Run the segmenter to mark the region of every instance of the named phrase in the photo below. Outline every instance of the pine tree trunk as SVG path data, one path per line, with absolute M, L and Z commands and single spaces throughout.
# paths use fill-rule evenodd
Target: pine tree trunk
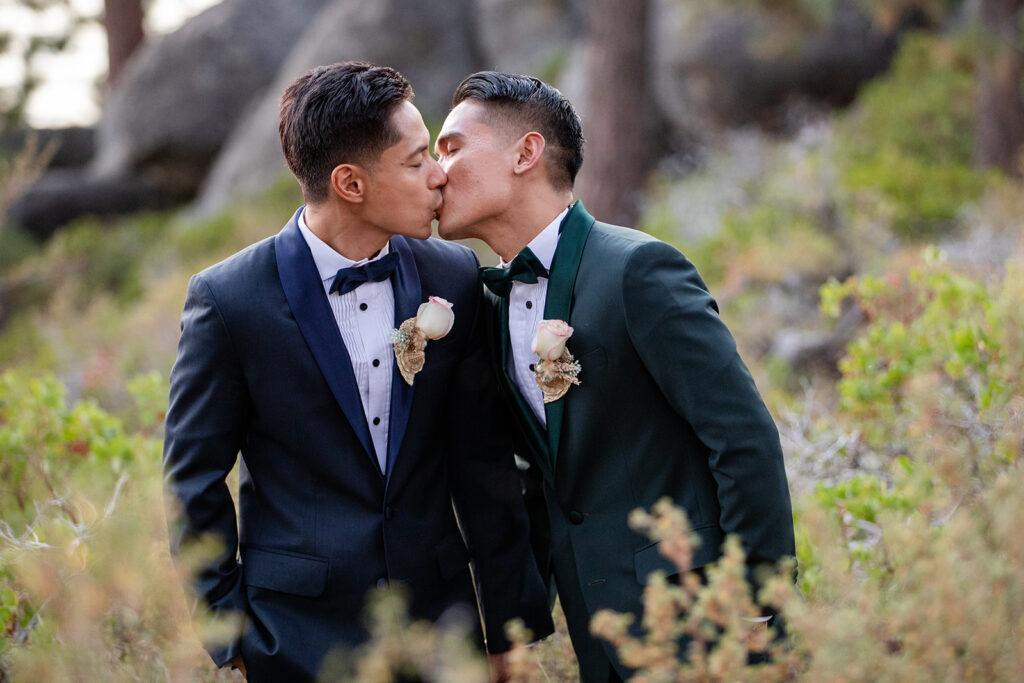
M 627 225 L 635 224 L 651 157 L 648 106 L 648 0 L 590 0 L 586 55 L 587 102 L 584 110 L 585 158 L 579 181 L 580 194 L 589 212 L 600 220 Z
M 107 87 L 115 83 L 124 65 L 144 39 L 143 18 L 144 14 L 141 0 L 104 0 L 105 11 L 104 20 L 108 43 L 108 70 Z
M 1024 141 L 1024 97 L 1022 93 L 1022 80 L 1024 76 L 1024 38 L 1021 34 L 1021 14 L 1024 9 L 1024 0 L 980 0 L 979 12 L 985 39 L 977 70 L 978 81 L 975 132 L 975 160 L 977 167 L 996 167 L 1010 175 L 1019 177 L 1022 172 L 1022 156 Z

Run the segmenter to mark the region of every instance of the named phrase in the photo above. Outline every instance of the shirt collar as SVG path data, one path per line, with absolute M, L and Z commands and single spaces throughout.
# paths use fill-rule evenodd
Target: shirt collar
M 304 218 L 305 210 L 304 208 L 298 217 L 298 226 L 311 252 L 321 280 L 333 279 L 340 269 L 356 266 L 360 266 L 380 258 L 389 253 L 389 241 L 373 258 L 366 258 L 359 261 L 353 261 L 345 257 L 314 234 L 308 226 Z
M 562 221 L 567 215 L 569 208 L 567 208 L 559 214 L 527 245 L 546 269 L 550 270 L 551 265 L 559 237 L 559 227 Z M 509 264 L 502 261 L 499 267 L 508 267 Z

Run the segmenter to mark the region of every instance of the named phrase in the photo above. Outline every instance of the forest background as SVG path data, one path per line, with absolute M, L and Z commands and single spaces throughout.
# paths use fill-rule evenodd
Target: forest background
M 218 631 L 191 610 L 167 550 L 160 464 L 162 421 L 188 275 L 279 229 L 302 200 L 276 144 L 276 101 L 286 82 L 314 64 L 361 58 L 394 66 L 411 79 L 429 127 L 436 134 L 458 80 L 481 67 L 531 73 L 558 85 L 579 107 L 588 141 L 578 193 L 593 215 L 650 232 L 686 252 L 707 280 L 780 429 L 794 502 L 800 595 L 781 579 L 757 596 L 745 595 L 740 551 L 733 546 L 706 585 L 651 580 L 643 640 L 628 639 L 614 614 L 594 622 L 645 680 L 1015 681 L 1024 679 L 1024 479 L 1019 464 L 1024 446 L 1024 6 L 1022 0 L 520 0 L 294 0 L 222 0 L 167 34 L 146 33 L 144 1 L 110 0 L 90 14 L 68 0 L 21 0 L 21 10 L 58 18 L 57 30 L 21 36 L 0 25 L 0 63 L 22 63 L 18 82 L 0 88 L 0 498 L 0 680 L 224 680 L 238 674 L 214 670 L 196 635 Z M 393 596 L 380 595 L 369 615 L 376 639 L 362 651 L 341 656 L 324 676 L 382 680 L 412 669 L 431 680 L 472 680 L 485 676 L 482 662 L 453 633 L 407 624 Z M 61 52 L 85 26 L 103 26 L 110 69 L 97 91 L 100 114 L 94 126 L 35 129 L 24 118 L 50 52 Z M 573 655 L 563 628 L 540 646 L 516 651 L 520 680 L 574 680 Z M 747 665 L 747 653 L 768 643 L 738 617 L 756 612 L 751 600 L 771 603 L 785 615 L 790 639 L 771 664 Z M 633 521 L 653 536 L 676 538 L 674 559 L 687 568 L 686 524 L 673 510 L 659 509 Z M 680 632 L 696 636 L 693 651 L 675 650 Z

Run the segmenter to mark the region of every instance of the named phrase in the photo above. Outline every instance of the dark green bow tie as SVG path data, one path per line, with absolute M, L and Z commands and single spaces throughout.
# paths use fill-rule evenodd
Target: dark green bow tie
M 536 283 L 539 277 L 549 278 L 549 273 L 530 248 L 526 247 L 514 258 L 507 268 L 493 267 L 485 267 L 480 269 L 480 276 L 483 283 L 496 295 L 503 298 L 509 296 L 514 281 L 530 284 Z

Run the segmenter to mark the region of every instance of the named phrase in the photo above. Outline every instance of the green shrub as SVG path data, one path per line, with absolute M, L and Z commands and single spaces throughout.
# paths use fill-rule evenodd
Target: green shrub
M 738 537 L 729 537 L 724 545 L 722 558 L 714 565 L 705 568 L 706 582 L 691 570 L 695 540 L 684 512 L 665 499 L 656 503 L 651 513 L 637 509 L 630 517 L 631 526 L 659 542 L 659 551 L 674 562 L 680 572 L 679 582 L 669 582 L 663 571 L 653 573 L 643 593 L 642 638 L 628 633 L 635 616 L 602 609 L 591 620 L 591 632 L 610 641 L 616 648 L 623 664 L 636 670 L 633 681 L 779 681 L 792 679 L 796 674 L 798 661 L 794 652 L 774 637 L 776 631 L 752 620 L 761 617 L 762 611 L 753 600 L 747 578 L 743 551 Z M 763 602 L 783 604 L 796 595 L 785 569 L 767 583 Z M 772 662 L 748 666 L 748 658 L 752 653 L 772 652 Z M 680 637 L 689 638 L 687 651 L 680 651 Z
M 168 552 L 161 496 L 160 440 L 152 435 L 161 425 L 156 395 L 166 393 L 166 384 L 154 376 L 132 383 L 140 399 L 135 430 L 127 431 L 122 422 L 89 400 L 69 404 L 65 387 L 51 377 L 31 378 L 8 372 L 0 375 L 0 585 L 0 680 L 45 680 L 211 680 L 215 675 L 191 632 L 190 619 Z
M 234 217 L 227 211 L 211 218 L 192 222 L 185 222 L 173 233 L 173 243 L 176 250 L 184 257 L 188 259 L 200 257 L 220 250 L 226 243 L 230 242 L 236 231 L 236 225 Z
M 841 415 L 861 432 L 865 445 L 888 458 L 906 454 L 911 460 L 932 463 L 951 486 L 973 488 L 983 484 L 1020 458 L 1024 399 L 1024 267 L 1019 262 L 1007 261 L 1005 276 L 993 275 L 986 281 L 949 267 L 940 251 L 930 248 L 904 271 L 898 267 L 883 278 L 854 277 L 841 284 L 833 281 L 822 288 L 822 307 L 827 313 L 837 315 L 840 302 L 848 297 L 868 315 L 870 322 L 863 334 L 850 345 L 839 365 L 843 375 L 839 383 Z
M 967 51 L 948 38 L 913 33 L 905 38 L 889 72 L 865 87 L 852 111 L 840 123 L 837 147 L 843 186 L 862 198 L 858 205 L 890 224 L 894 234 L 906 238 L 926 238 L 949 232 L 957 226 L 958 213 L 964 205 L 977 200 L 991 176 L 972 169 L 974 110 L 974 64 Z
M 804 680 L 888 681 L 929 680 L 984 681 L 1021 680 L 1024 675 L 1024 655 L 1019 642 L 1019 629 L 1024 617 L 1024 546 L 1017 528 L 1024 504 L 1019 492 L 1024 484 L 1024 471 L 1015 466 L 992 478 L 988 487 L 969 500 L 946 489 L 927 467 L 900 482 L 861 482 L 843 497 L 823 493 L 815 503 L 804 507 L 800 524 L 817 560 L 818 582 L 829 587 L 827 593 L 809 595 L 806 601 L 790 601 L 784 611 L 792 641 L 805 663 L 801 674 Z M 844 513 L 850 506 L 873 505 L 874 523 L 867 525 Z
M 933 486 L 924 470 L 889 482 L 863 477 L 801 501 L 801 542 L 814 546 L 816 581 L 829 589 L 800 596 L 784 571 L 766 582 L 758 601 L 779 609 L 788 637 L 774 641 L 772 631 L 754 629 L 745 619 L 758 614 L 744 577 L 744 557 L 737 538 L 728 539 L 718 565 L 707 569 L 707 583 L 685 572 L 677 585 L 656 575 L 644 592 L 643 637 L 633 637 L 626 631 L 634 616 L 601 611 L 592 622 L 592 631 L 614 643 L 623 662 L 637 670 L 633 681 L 842 681 L 857 682 L 928 680 L 987 681 L 1021 680 L 1024 675 L 1024 653 L 1019 646 L 1019 629 L 1024 616 L 1024 542 L 1017 525 L 1024 512 L 1024 470 L 1014 467 L 994 477 L 989 488 L 970 501 L 953 501 L 940 486 Z M 636 512 L 636 521 L 684 571 L 688 567 L 693 548 L 683 512 L 662 501 L 651 514 Z M 748 653 L 767 650 L 773 655 L 770 663 L 748 664 Z M 677 639 L 684 634 L 694 639 L 688 652 L 680 652 Z

